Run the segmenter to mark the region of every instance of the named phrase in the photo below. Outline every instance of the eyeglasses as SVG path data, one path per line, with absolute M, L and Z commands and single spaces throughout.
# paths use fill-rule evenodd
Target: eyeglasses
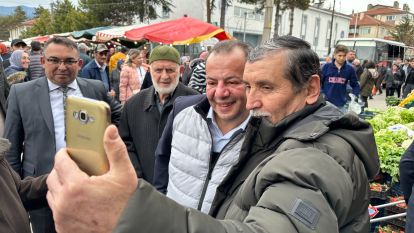
M 66 66 L 68 66 L 76 64 L 79 60 L 71 59 L 62 60 L 55 58 L 48 58 L 45 60 L 51 64 L 56 65 L 60 65 L 62 63 Z
M 101 56 L 107 56 L 107 51 L 101 51 L 103 52 L 99 52 L 97 53 Z

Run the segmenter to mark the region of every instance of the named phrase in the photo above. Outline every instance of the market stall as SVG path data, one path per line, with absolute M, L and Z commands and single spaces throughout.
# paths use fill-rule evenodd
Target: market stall
M 224 30 L 213 25 L 187 16 L 181 18 L 141 27 L 132 29 L 125 32 L 125 38 L 132 41 L 147 40 L 151 42 L 156 42 L 165 44 L 182 45 L 197 43 L 208 39 L 214 37 L 220 40 L 226 40 L 232 38 Z
M 377 220 L 372 220 L 371 232 L 390 233 L 397 232 L 399 233 L 404 232 L 406 207 L 399 184 L 399 163 L 402 155 L 414 139 L 414 108 L 410 108 L 414 105 L 414 94 L 412 94 L 402 101 L 394 98 L 389 98 L 387 102 L 388 107 L 385 111 L 381 111 L 374 109 L 367 109 L 362 115 L 373 127 L 380 163 L 381 172 L 370 184 L 370 191 L 371 204 L 382 209 L 371 208 L 369 212 L 374 212 Z

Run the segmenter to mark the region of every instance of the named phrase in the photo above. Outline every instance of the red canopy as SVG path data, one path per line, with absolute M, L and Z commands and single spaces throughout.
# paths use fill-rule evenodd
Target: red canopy
M 130 30 L 125 32 L 125 37 L 130 40 L 141 40 L 145 39 L 153 42 L 157 42 L 167 44 L 183 44 L 198 43 L 207 39 L 214 37 L 220 40 L 226 40 L 231 38 L 224 30 L 213 25 L 193 18 L 187 17 L 181 17 L 183 18 L 163 22 L 138 28 Z
M 32 40 L 37 41 L 41 43 L 43 43 L 47 41 L 52 37 L 48 35 L 45 36 L 39 36 L 32 39 Z

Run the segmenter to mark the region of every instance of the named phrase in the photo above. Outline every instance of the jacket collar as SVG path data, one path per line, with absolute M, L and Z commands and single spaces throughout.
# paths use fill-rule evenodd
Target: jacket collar
M 207 117 L 208 113 L 211 106 L 206 95 L 203 96 L 205 97 L 201 99 L 194 107 L 197 113 L 198 112 L 205 120 Z
M 258 133 L 255 142 L 256 146 L 263 147 L 274 147 L 284 138 L 293 138 L 297 140 L 304 141 L 314 140 L 314 139 L 319 137 L 329 130 L 328 126 L 332 119 L 337 119 L 342 116 L 341 112 L 333 106 L 329 106 L 329 110 L 333 113 L 329 113 L 329 117 L 314 120 L 318 117 L 314 115 L 316 111 L 326 106 L 327 104 L 323 98 L 320 96 L 316 103 L 311 105 L 307 105 L 302 109 L 293 113 L 280 121 L 275 125 L 273 125 L 268 121 L 262 118 L 260 123 L 258 123 Z

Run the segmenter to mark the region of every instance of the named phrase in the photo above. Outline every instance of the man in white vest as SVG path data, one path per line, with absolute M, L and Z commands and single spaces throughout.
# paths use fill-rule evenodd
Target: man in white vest
M 245 131 L 249 118 L 249 112 L 246 108 L 246 90 L 242 79 L 247 56 L 249 51 L 249 46 L 243 42 L 230 40 L 218 43 L 210 52 L 206 62 L 206 95 L 186 96 L 177 99 L 155 153 L 156 159 L 154 173 L 154 186 L 161 192 L 181 204 L 208 213 L 218 186 L 231 168 L 238 160 L 241 146 L 244 140 Z

